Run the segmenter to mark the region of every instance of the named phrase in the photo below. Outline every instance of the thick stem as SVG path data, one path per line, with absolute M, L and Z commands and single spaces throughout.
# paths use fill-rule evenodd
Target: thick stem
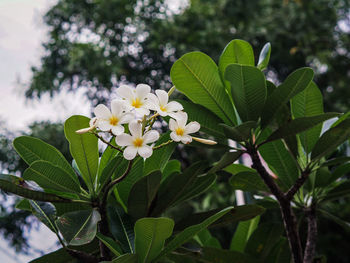
M 312 263 L 315 255 L 316 248 L 317 228 L 316 208 L 316 204 L 314 203 L 309 207 L 305 209 L 305 212 L 308 223 L 308 231 L 306 244 L 304 254 L 304 263 Z
M 247 147 L 247 152 L 251 157 L 253 163 L 252 166 L 259 174 L 272 193 L 276 198 L 279 204 L 286 232 L 287 237 L 291 250 L 294 263 L 303 263 L 302 248 L 299 235 L 297 227 L 297 221 L 294 213 L 291 206 L 291 202 L 275 182 L 271 175 L 267 172 L 265 168 L 262 164 L 259 156 L 257 151 L 255 147 Z

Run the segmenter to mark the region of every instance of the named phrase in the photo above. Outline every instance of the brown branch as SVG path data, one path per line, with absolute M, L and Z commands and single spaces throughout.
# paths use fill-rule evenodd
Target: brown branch
M 115 149 L 122 153 L 123 151 L 118 147 L 105 140 L 104 138 L 96 133 L 93 133 L 96 137 L 106 144 L 114 149 Z
M 309 169 L 305 169 L 301 174 L 301 175 L 296 181 L 294 185 L 289 189 L 285 195 L 286 199 L 290 201 L 292 200 L 294 196 L 302 186 L 304 184 L 308 177 L 310 173 L 310 171 Z
M 315 255 L 316 249 L 317 228 L 316 208 L 316 204 L 314 203 L 309 207 L 305 208 L 305 213 L 308 223 L 308 231 L 306 244 L 304 254 L 304 259 L 303 263 L 312 263 Z
M 302 263 L 303 261 L 302 248 L 300 240 L 299 233 L 297 227 L 297 222 L 296 217 L 292 209 L 290 201 L 279 187 L 274 181 L 271 175 L 267 172 L 265 168 L 262 164 L 256 148 L 253 146 L 249 146 L 251 147 L 247 147 L 247 152 L 250 156 L 252 160 L 252 166 L 259 174 L 271 192 L 276 198 L 279 204 L 286 233 L 289 244 L 291 250 L 294 263 Z

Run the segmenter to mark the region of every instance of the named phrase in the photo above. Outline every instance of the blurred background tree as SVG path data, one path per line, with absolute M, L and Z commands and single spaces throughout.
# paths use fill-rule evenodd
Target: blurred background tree
M 194 0 L 190 1 L 124 0 L 59 0 L 45 14 L 44 21 L 48 28 L 48 39 L 43 45 L 45 52 L 41 59 L 41 65 L 32 67 L 33 77 L 26 91 L 27 98 L 40 98 L 45 92 L 53 96 L 63 90 L 75 91 L 83 88 L 94 106 L 100 103 L 108 103 L 110 95 L 121 83 L 147 83 L 154 88 L 168 89 L 172 86 L 169 75 L 171 67 L 175 60 L 185 53 L 196 50 L 203 51 L 217 61 L 222 50 L 229 41 L 236 38 L 244 39 L 253 45 L 256 56 L 266 42 L 272 42 L 272 54 L 267 74 L 271 78 L 277 81 L 282 80 L 297 67 L 310 66 L 316 71 L 316 82 L 322 91 L 325 99 L 325 111 L 349 111 L 350 90 L 347 86 L 350 81 L 350 2 L 346 0 L 258 0 L 254 1 L 236 0 Z M 1 209 L 0 231 L 19 249 L 25 247 L 26 241 L 21 232 L 21 225 L 26 221 L 29 228 L 31 221 L 25 220 L 27 215 L 14 211 L 13 206 Z M 56 147 L 63 152 L 67 159 L 71 160 L 63 133 L 62 124 L 38 123 L 31 125 L 29 134 L 42 139 Z M 10 143 L 14 135 L 5 131 L 0 139 L 0 170 L 21 173 L 25 165 L 13 151 Z M 339 229 L 322 221 L 320 226 L 329 228 L 332 238 L 321 233 L 319 250 L 323 251 L 328 247 L 334 248 L 334 241 L 350 244 L 350 238 L 335 234 Z M 222 186 L 216 186 L 205 198 L 212 200 L 209 207 L 224 205 L 225 202 L 232 203 L 232 198 L 217 198 L 219 190 L 222 196 L 227 195 L 228 189 Z M 194 148 L 179 155 L 185 160 L 189 155 L 193 158 L 216 160 L 220 154 L 197 152 Z M 346 249 L 333 252 L 325 251 L 336 262 L 349 262 Z M 17 213 L 16 225 L 5 219 L 8 213 Z M 331 209 L 346 211 L 350 208 L 343 203 Z M 202 198 L 198 198 L 198 205 L 192 203 L 191 207 L 204 207 Z M 10 228 L 14 225 L 17 226 L 16 231 Z M 6 235 L 11 232 L 18 234 Z M 221 181 L 227 180 L 223 176 Z

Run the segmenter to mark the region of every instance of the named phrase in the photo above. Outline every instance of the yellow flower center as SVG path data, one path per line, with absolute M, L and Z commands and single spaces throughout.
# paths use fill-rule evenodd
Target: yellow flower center
M 167 110 L 165 106 L 161 105 L 160 106 L 160 110 L 162 111 L 166 111 Z
M 141 147 L 143 144 L 143 139 L 141 138 L 136 138 L 133 142 L 134 146 L 137 147 Z
M 182 136 L 183 136 L 184 132 L 184 129 L 179 127 L 179 129 L 178 127 L 175 131 L 177 135 Z
M 141 99 L 137 98 L 136 99 L 132 101 L 132 106 L 136 108 L 140 108 L 143 104 L 140 100 Z
M 109 121 L 111 125 L 116 126 L 117 125 L 119 121 L 117 117 L 113 116 L 111 117 L 110 117 Z

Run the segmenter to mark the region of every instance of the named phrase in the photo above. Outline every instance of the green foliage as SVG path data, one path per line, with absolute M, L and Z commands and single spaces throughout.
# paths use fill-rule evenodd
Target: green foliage
M 252 233 L 254 232 L 258 225 L 260 220 L 260 216 L 255 217 L 255 218 L 242 222 L 239 223 L 230 244 L 230 250 L 241 252 L 244 252 L 247 242 L 249 239 Z
M 252 129 L 256 128 L 257 124 L 255 121 L 248 121 L 234 127 L 231 127 L 227 125 L 223 124 L 220 125 L 224 128 L 224 132 L 227 138 L 231 139 L 238 142 L 246 141 L 246 140 L 250 139 L 250 138 L 252 134 Z
M 257 66 L 258 69 L 263 70 L 267 68 L 270 59 L 271 51 L 271 45 L 270 43 L 266 43 L 262 49 L 259 56 L 259 60 Z

